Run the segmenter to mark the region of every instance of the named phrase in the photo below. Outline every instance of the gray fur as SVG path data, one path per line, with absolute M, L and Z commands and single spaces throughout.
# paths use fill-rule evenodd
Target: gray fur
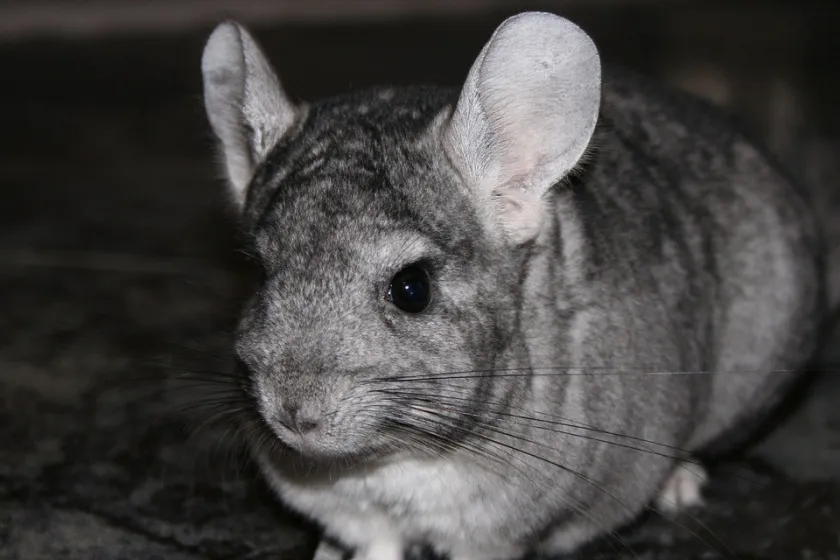
M 257 164 L 267 155 L 268 151 L 291 126 L 298 111 L 281 90 L 279 81 L 267 60 L 249 33 L 236 23 L 228 22 L 217 27 L 208 39 L 202 59 L 202 71 L 204 80 L 205 104 L 210 123 L 221 144 L 225 172 L 230 184 L 232 198 L 237 205 L 243 205 L 245 193 Z
M 605 70 L 601 89 L 600 63 L 589 38 L 566 20 L 546 14 L 526 14 L 505 23 L 479 57 L 462 92 L 433 88 L 374 89 L 314 103 L 294 119 L 249 113 L 248 107 L 271 108 L 284 96 L 272 72 L 243 73 L 238 50 L 256 43 L 238 26 L 234 40 L 217 41 L 209 82 L 208 113 L 227 157 L 245 121 L 278 124 L 263 134 L 276 142 L 253 165 L 249 186 L 231 184 L 242 203 L 242 219 L 265 278 L 244 312 L 237 336 L 237 353 L 247 371 L 255 413 L 248 418 L 255 456 L 282 501 L 321 524 L 327 534 L 355 552 L 354 560 L 398 560 L 409 546 L 428 545 L 456 560 L 512 560 L 532 550 L 565 552 L 634 518 L 656 497 L 677 465 L 771 407 L 813 349 L 823 301 L 821 247 L 808 201 L 753 143 L 709 106 L 614 70 Z M 430 266 L 434 299 L 426 313 L 409 317 L 384 299 L 389 280 L 401 267 L 419 260 Z M 319 419 L 317 429 L 301 434 L 283 425 L 279 410 L 290 403 Z M 233 77 L 268 80 L 248 89 L 260 93 L 248 102 L 237 89 L 213 89 L 227 63 Z M 538 210 L 511 214 L 488 202 L 509 195 Z M 543 60 L 560 72 L 537 76 L 533 60 Z M 518 123 L 525 123 L 535 143 L 521 139 Z M 250 58 L 255 68 L 269 69 L 252 48 Z M 559 107 L 569 116 L 565 125 L 551 109 Z
M 597 49 L 591 39 L 572 22 L 547 14 L 531 13 L 510 18 L 501 25 L 479 55 L 469 74 L 446 132 L 444 143 L 451 158 L 465 176 L 479 201 L 486 199 L 490 206 L 488 213 L 490 231 L 497 222 L 512 241 L 521 242 L 534 238 L 542 224 L 544 194 L 578 165 L 589 144 L 597 122 L 601 93 L 601 66 Z

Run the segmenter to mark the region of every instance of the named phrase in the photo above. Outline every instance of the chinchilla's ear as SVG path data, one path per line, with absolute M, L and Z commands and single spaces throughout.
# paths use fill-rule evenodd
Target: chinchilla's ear
M 491 217 L 512 243 L 520 243 L 535 237 L 540 227 L 545 193 L 564 178 L 580 161 L 589 146 L 599 114 L 601 94 L 601 65 L 598 50 L 590 37 L 572 22 L 549 13 L 531 12 L 515 16 L 507 20 L 497 29 L 472 66 L 445 134 L 446 149 L 469 182 L 481 204 L 491 212 Z
M 286 96 L 274 71 L 258 45 L 245 28 L 235 22 L 225 22 L 216 27 L 207 41 L 202 58 L 205 109 L 212 128 L 219 141 L 225 171 L 235 203 L 241 207 L 245 200 L 248 186 L 256 167 L 295 120 L 297 109 Z

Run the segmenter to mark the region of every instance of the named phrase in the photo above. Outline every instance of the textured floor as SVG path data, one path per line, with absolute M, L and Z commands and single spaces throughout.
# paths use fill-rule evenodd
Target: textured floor
M 230 225 L 209 158 L 210 143 L 199 102 L 199 37 L 163 39 L 139 38 L 114 43 L 14 45 L 0 49 L 0 69 L 7 87 L 0 90 L 0 190 L 0 559 L 182 559 L 265 558 L 303 560 L 311 557 L 314 542 L 309 531 L 283 511 L 241 459 L 224 428 L 204 428 L 190 406 L 211 399 L 213 389 L 172 382 L 173 373 L 225 368 L 230 330 L 242 283 Z M 777 468 L 770 470 L 756 461 L 724 465 L 714 473 L 706 510 L 674 522 L 653 518 L 616 539 L 597 544 L 584 558 L 645 559 L 840 560 L 840 382 L 825 376 L 802 408 L 760 450 Z M 450 66 L 436 73 L 421 63 L 413 69 L 428 78 L 451 79 L 469 63 L 471 48 L 449 55 Z M 368 32 L 332 33 L 308 41 L 324 51 L 352 38 L 363 52 Z M 348 76 L 315 77 L 298 94 L 305 96 L 335 84 L 352 82 Z M 353 85 L 378 78 L 382 71 L 362 66 Z M 411 69 L 400 70 L 391 81 L 407 82 Z M 301 77 L 305 61 L 291 62 Z

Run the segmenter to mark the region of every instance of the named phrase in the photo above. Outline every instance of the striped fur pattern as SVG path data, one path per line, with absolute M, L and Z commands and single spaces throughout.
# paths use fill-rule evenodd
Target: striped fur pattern
M 814 348 L 823 296 L 822 248 L 808 201 L 765 152 L 710 106 L 617 70 L 593 66 L 589 44 L 568 21 L 546 14 L 526 14 L 506 23 L 485 48 L 461 91 L 430 87 L 378 88 L 306 104 L 292 105 L 250 34 L 235 23 L 222 24 L 210 39 L 203 63 L 209 119 L 222 145 L 225 172 L 263 279 L 243 312 L 235 347 L 244 372 L 254 456 L 282 501 L 316 522 L 358 560 L 399 560 L 411 546 L 428 546 L 453 560 L 513 560 L 531 552 L 565 553 L 632 520 L 654 500 L 679 466 L 772 408 Z M 433 295 L 429 307 L 419 315 L 401 312 L 386 297 L 392 276 L 414 263 L 428 271 Z M 291 403 L 317 427 L 304 432 L 288 429 L 278 412 Z M 531 60 L 545 66 L 544 74 L 528 74 Z M 522 77 L 506 79 L 520 59 Z M 577 55 L 586 66 L 566 66 Z

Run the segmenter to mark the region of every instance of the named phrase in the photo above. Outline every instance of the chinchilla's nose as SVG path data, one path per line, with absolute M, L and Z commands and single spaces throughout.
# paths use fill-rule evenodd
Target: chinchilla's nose
M 275 415 L 276 421 L 288 429 L 302 435 L 315 430 L 320 426 L 321 413 L 318 406 L 308 402 L 301 402 L 294 400 L 284 400 L 283 404 L 279 408 Z

